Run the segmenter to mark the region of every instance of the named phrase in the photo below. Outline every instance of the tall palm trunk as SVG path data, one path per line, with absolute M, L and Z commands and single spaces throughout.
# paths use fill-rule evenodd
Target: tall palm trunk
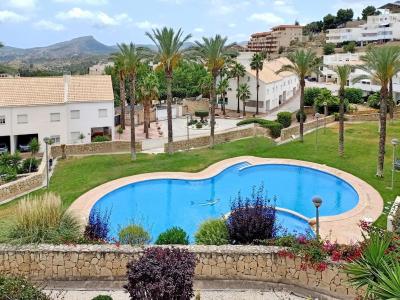
M 150 138 L 149 137 L 150 119 L 150 115 L 149 117 L 150 112 L 149 105 L 149 100 L 146 99 L 144 102 L 144 131 L 146 139 Z
M 344 154 L 344 94 L 345 92 L 344 87 L 341 87 L 339 93 L 340 102 L 339 107 L 339 155 L 342 157 Z
M 306 79 L 302 78 L 301 77 L 300 84 L 301 93 L 300 98 L 300 128 L 299 126 L 300 132 L 299 131 L 300 136 L 300 141 L 303 142 L 304 140 L 304 101 L 305 80 Z
M 247 116 L 246 115 L 246 105 L 245 101 L 246 101 L 244 98 L 243 103 L 243 117 Z
M 210 96 L 210 114 L 211 112 L 210 121 L 211 128 L 210 137 L 210 148 L 212 148 L 214 147 L 214 143 L 215 125 L 215 112 L 216 92 L 216 87 L 217 75 L 213 75 L 213 79 L 211 91 Z
M 393 120 L 394 116 L 394 106 L 393 91 L 393 78 L 391 78 L 389 84 L 389 98 L 388 96 L 389 109 L 390 119 Z
M 259 71 L 257 68 L 256 73 L 256 80 L 257 84 L 256 91 L 256 115 L 260 114 L 259 113 L 259 86 L 260 88 L 259 83 Z
M 172 70 L 166 70 L 167 88 L 167 112 L 168 132 L 168 153 L 171 154 L 173 153 L 173 137 L 172 116 Z
M 136 160 L 136 146 L 135 125 L 135 112 L 136 92 L 136 75 L 131 75 L 131 108 L 130 112 L 131 130 L 131 160 Z
M 226 93 L 225 92 L 221 95 L 223 95 L 222 104 L 223 115 L 226 116 L 225 101 L 226 97 Z
M 380 125 L 379 146 L 378 161 L 376 177 L 383 177 L 384 175 L 383 171 L 384 169 L 385 143 L 386 143 L 386 129 L 387 111 L 387 107 L 388 91 L 387 84 L 383 84 L 381 88 L 380 111 Z
M 238 94 L 237 97 L 237 113 L 240 113 L 240 99 Z M 238 75 L 237 80 L 237 91 L 239 88 L 240 82 L 240 78 Z
M 125 76 L 122 74 L 121 74 L 119 79 L 120 83 L 120 100 L 121 116 L 120 125 L 122 129 L 125 129 L 125 104 L 126 100 L 125 81 Z

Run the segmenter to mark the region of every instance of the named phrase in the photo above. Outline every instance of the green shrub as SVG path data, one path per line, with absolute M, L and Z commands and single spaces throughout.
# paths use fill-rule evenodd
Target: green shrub
M 372 108 L 378 109 L 380 106 L 380 93 L 378 92 L 369 96 L 367 102 L 368 106 Z
M 345 91 L 345 99 L 347 99 L 349 103 L 354 104 L 358 104 L 363 103 L 363 92 L 361 89 L 355 88 L 346 88 Z
M 101 142 L 105 142 L 110 141 L 110 138 L 107 136 L 95 136 L 97 137 L 93 138 L 92 142 L 94 143 Z
M 200 117 L 201 118 L 201 122 L 204 122 L 204 118 L 208 117 L 209 115 L 209 111 L 195 111 L 195 115 L 196 117 Z
M 22 243 L 52 243 L 56 244 L 65 243 L 74 243 L 80 239 L 80 228 L 79 223 L 75 217 L 64 211 L 60 196 L 50 193 L 46 193 L 40 196 L 29 197 L 19 202 L 17 208 L 16 215 L 16 219 L 11 228 L 8 237 L 10 241 Z
M 210 219 L 203 222 L 200 226 L 198 230 L 195 235 L 195 240 L 196 244 L 205 245 L 224 245 L 229 243 L 229 238 L 228 229 L 226 223 L 223 219 Z
M 34 286 L 24 278 L 16 277 L 4 276 L 0 276 L 0 299 L 9 300 L 49 300 L 51 299 L 47 296 L 40 290 Z
M 196 122 L 196 127 L 197 129 L 201 129 L 203 126 L 204 125 L 200 122 L 198 122 L 197 124 Z
M 198 123 L 199 122 L 195 119 L 193 119 L 188 122 L 188 126 L 194 125 Z
M 38 169 L 39 164 L 39 160 L 33 157 L 23 160 L 23 161 L 20 168 L 20 173 L 29 173 L 30 171 L 32 172 L 36 172 Z
M 300 122 L 300 117 L 301 113 L 299 110 L 296 114 L 296 118 L 297 122 Z M 304 112 L 303 114 L 303 122 L 306 122 L 307 118 L 307 116 Z
M 142 245 L 150 243 L 151 239 L 149 234 L 144 228 L 139 225 L 137 225 L 133 224 L 121 229 L 119 233 L 119 239 L 120 243 L 124 244 L 135 245 Z
M 254 118 L 250 118 L 241 121 L 237 123 L 237 126 L 252 124 L 254 123 L 259 125 L 264 128 L 270 129 L 271 135 L 273 138 L 277 138 L 281 136 L 281 131 L 283 128 L 282 124 L 279 123 L 275 121 L 273 121 L 262 119 Z
M 174 227 L 160 234 L 155 243 L 157 245 L 188 245 L 189 243 L 189 238 L 186 232 L 181 228 L 177 227 Z
M 292 120 L 292 114 L 289 112 L 279 112 L 277 115 L 277 122 L 281 124 L 285 128 L 290 127 Z
M 9 166 L 1 166 L 0 169 L 0 175 L 2 180 L 6 182 L 9 182 L 14 180 L 17 179 L 17 171 L 13 168 Z
M 335 44 L 331 43 L 326 43 L 323 48 L 324 55 L 330 55 L 335 53 Z
M 317 98 L 321 91 L 321 88 L 315 87 L 311 88 L 306 88 L 304 92 L 304 96 L 305 106 L 313 106 L 314 104 L 315 99 Z
M 352 41 L 350 42 L 349 42 L 343 46 L 343 51 L 347 53 L 347 52 L 354 53 L 356 49 L 357 44 L 355 43 L 357 42 Z
M 95 297 L 91 300 L 112 300 L 114 299 L 110 296 L 106 295 L 99 295 Z

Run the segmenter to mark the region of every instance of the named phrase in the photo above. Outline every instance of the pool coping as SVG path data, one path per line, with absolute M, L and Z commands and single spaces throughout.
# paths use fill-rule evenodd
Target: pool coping
M 380 194 L 370 185 L 356 176 L 338 169 L 324 165 L 306 161 L 288 159 L 272 158 L 262 158 L 250 156 L 243 156 L 224 160 L 216 163 L 197 173 L 177 172 L 164 172 L 146 173 L 120 178 L 103 184 L 87 192 L 74 201 L 68 209 L 68 211 L 75 215 L 82 223 L 86 223 L 90 212 L 95 203 L 107 194 L 126 185 L 142 181 L 154 179 L 165 179 L 198 180 L 216 176 L 227 168 L 236 164 L 246 162 L 252 165 L 279 164 L 293 165 L 315 169 L 336 176 L 345 181 L 354 188 L 359 197 L 359 202 L 354 208 L 344 213 L 334 216 L 320 217 L 320 237 L 347 244 L 362 240 L 362 233 L 359 227 L 360 220 L 368 219 L 373 222 L 377 220 L 383 211 L 384 203 Z M 311 226 L 315 223 L 315 219 L 310 219 Z

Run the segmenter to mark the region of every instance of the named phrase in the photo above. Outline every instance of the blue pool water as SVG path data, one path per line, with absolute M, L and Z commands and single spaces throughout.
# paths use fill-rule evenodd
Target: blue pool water
M 94 205 L 93 209 L 110 212 L 111 234 L 115 238 L 120 228 L 132 223 L 141 224 L 150 232 L 154 242 L 160 233 L 174 226 L 178 226 L 184 229 L 192 239 L 200 223 L 209 218 L 221 217 L 229 212 L 231 201 L 240 191 L 242 196 L 249 196 L 254 186 L 264 185 L 268 198 L 276 198 L 276 206 L 294 211 L 308 218 L 315 217 L 315 209 L 311 200 L 313 196 L 318 195 L 322 197 L 324 201 L 320 210 L 321 216 L 329 216 L 341 214 L 355 207 L 358 202 L 358 194 L 348 183 L 337 177 L 327 173 L 310 168 L 290 165 L 261 165 L 251 166 L 246 163 L 240 163 L 226 169 L 214 177 L 200 180 L 155 179 L 130 184 L 113 191 L 104 196 Z M 291 214 L 284 212 L 278 212 L 278 222 L 289 232 L 303 233 L 310 228 L 307 222 Z

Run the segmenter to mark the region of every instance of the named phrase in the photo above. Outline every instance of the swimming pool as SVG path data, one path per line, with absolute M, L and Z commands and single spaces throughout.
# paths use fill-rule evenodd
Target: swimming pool
M 307 218 L 314 218 L 315 210 L 311 200 L 313 196 L 318 195 L 323 198 L 324 202 L 320 210 L 321 216 L 334 216 L 348 211 L 356 207 L 360 197 L 352 186 L 345 181 L 331 174 L 307 167 L 285 164 L 267 164 L 253 165 L 243 162 L 229 167 L 212 177 L 204 179 L 189 180 L 179 179 L 154 179 L 141 181 L 125 185 L 110 192 L 99 199 L 91 210 L 110 211 L 111 236 L 116 237 L 120 228 L 132 223 L 138 223 L 145 227 L 151 234 L 154 241 L 160 233 L 174 226 L 178 226 L 184 229 L 192 239 L 200 223 L 209 218 L 217 218 L 229 213 L 231 201 L 240 191 L 243 196 L 250 196 L 253 187 L 263 184 L 268 197 L 276 199 L 276 207 L 291 210 Z M 308 221 L 286 212 L 278 212 L 278 221 L 290 232 L 303 232 L 309 228 Z

